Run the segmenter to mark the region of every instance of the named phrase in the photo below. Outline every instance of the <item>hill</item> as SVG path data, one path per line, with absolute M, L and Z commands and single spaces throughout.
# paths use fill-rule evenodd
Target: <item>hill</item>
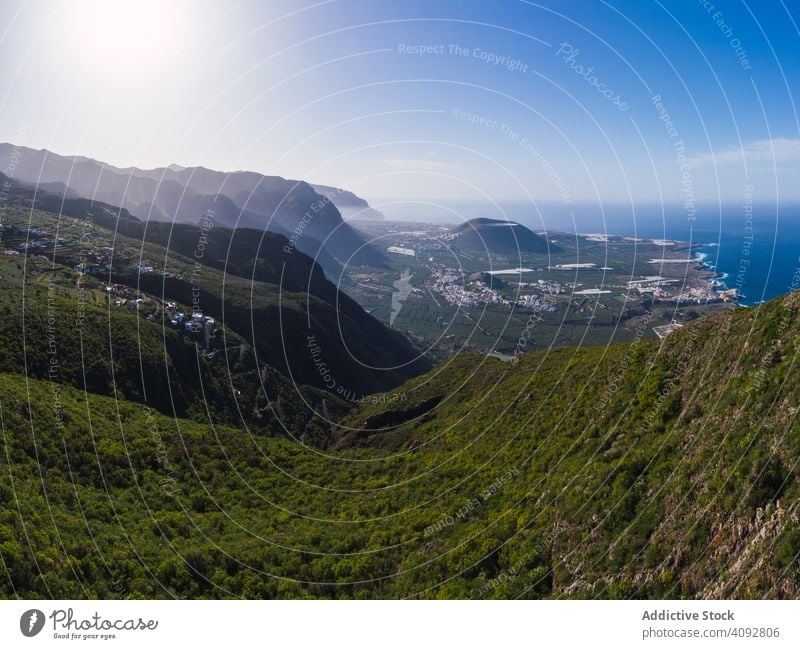
M 436 557 L 427 577 L 413 580 L 425 593 L 473 595 L 641 598 L 721 597 L 730 598 L 795 597 L 800 593 L 800 485 L 796 476 L 800 442 L 796 432 L 799 336 L 800 292 L 752 309 L 738 309 L 700 319 L 663 339 L 601 348 L 561 348 L 524 354 L 517 365 L 492 359 L 460 359 L 401 388 L 410 398 L 400 404 L 390 398 L 348 416 L 338 447 L 428 456 L 425 465 L 445 474 L 436 491 L 438 512 L 422 533 Z M 423 547 L 402 568 L 423 563 L 431 550 Z
M 556 250 L 555 246 L 549 243 L 545 237 L 540 236 L 521 224 L 511 221 L 482 218 L 477 218 L 465 222 L 454 227 L 449 232 L 451 241 L 461 249 L 492 253 L 516 255 L 528 253 L 545 254 Z

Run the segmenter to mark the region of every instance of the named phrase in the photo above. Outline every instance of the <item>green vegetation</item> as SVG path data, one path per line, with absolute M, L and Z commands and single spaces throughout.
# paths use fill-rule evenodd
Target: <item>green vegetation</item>
M 563 348 L 526 354 L 518 365 L 477 357 L 461 357 L 348 414 L 328 451 L 231 427 L 170 418 L 135 404 L 64 387 L 59 394 L 63 425 L 56 423 L 52 382 L 2 375 L 3 458 L 0 537 L 6 597 L 613 597 L 795 597 L 798 593 L 797 555 L 800 551 L 796 467 L 800 444 L 795 425 L 800 296 L 796 294 L 752 310 L 740 309 L 702 319 L 669 336 L 660 347 L 652 341 L 601 348 Z

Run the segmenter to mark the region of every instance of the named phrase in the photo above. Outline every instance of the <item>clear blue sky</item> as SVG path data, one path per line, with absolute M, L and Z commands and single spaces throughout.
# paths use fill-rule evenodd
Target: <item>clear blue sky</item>
M 229 170 L 246 169 L 348 187 L 374 201 L 386 197 L 413 200 L 593 200 L 679 201 L 691 194 L 698 200 L 743 201 L 746 185 L 754 185 L 754 199 L 800 199 L 800 131 L 795 94 L 800 85 L 800 8 L 796 2 L 601 0 L 524 2 L 515 0 L 378 1 L 162 2 L 155 0 L 81 0 L 57 2 L 5 0 L 0 7 L 0 140 L 80 154 L 122 165 L 153 166 L 176 163 Z M 686 168 L 675 162 L 682 141 Z M 675 128 L 670 134 L 663 120 L 668 116 Z

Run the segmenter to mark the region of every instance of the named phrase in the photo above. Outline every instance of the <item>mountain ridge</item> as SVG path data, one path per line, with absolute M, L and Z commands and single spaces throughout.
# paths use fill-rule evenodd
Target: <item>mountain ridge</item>
M 316 184 L 312 184 L 313 189 L 333 202 L 342 214 L 345 219 L 351 218 L 357 220 L 376 220 L 380 221 L 385 220 L 385 215 L 381 212 L 373 207 L 365 200 L 351 191 L 332 186 Z
M 197 224 L 220 196 L 225 196 L 238 210 L 225 209 L 219 216 L 221 226 L 274 230 L 282 234 L 297 232 L 298 248 L 304 245 L 311 255 L 323 248 L 334 257 L 348 261 L 355 255 L 360 255 L 366 263 L 381 264 L 381 254 L 366 244 L 360 234 L 346 223 L 331 200 L 315 192 L 308 182 L 261 174 L 253 171 L 221 172 L 202 167 L 160 167 L 144 171 L 135 167 L 118 167 L 84 156 L 65 156 L 42 149 L 38 150 L 8 143 L 0 143 L 0 160 L 13 162 L 14 177 L 18 180 L 36 185 L 43 183 L 63 183 L 65 187 L 83 197 L 119 206 L 143 220 L 153 219 L 181 223 Z

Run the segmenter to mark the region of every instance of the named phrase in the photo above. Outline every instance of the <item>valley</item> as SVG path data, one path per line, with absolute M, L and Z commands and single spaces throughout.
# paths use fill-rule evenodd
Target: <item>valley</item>
M 396 328 L 440 360 L 459 352 L 513 354 L 523 337 L 528 349 L 553 345 L 601 345 L 657 335 L 656 327 L 689 322 L 705 314 L 724 310 L 736 304 L 737 290 L 727 290 L 712 268 L 704 263 L 699 244 L 608 235 L 548 233 L 549 253 L 516 250 L 467 247 L 451 234 L 449 226 L 414 223 L 361 221 L 356 225 L 366 239 L 384 246 L 388 262 L 385 268 L 347 266 L 345 273 L 352 282 L 346 290 L 372 315 Z M 412 290 L 399 310 L 394 308 L 395 282 L 408 271 Z

